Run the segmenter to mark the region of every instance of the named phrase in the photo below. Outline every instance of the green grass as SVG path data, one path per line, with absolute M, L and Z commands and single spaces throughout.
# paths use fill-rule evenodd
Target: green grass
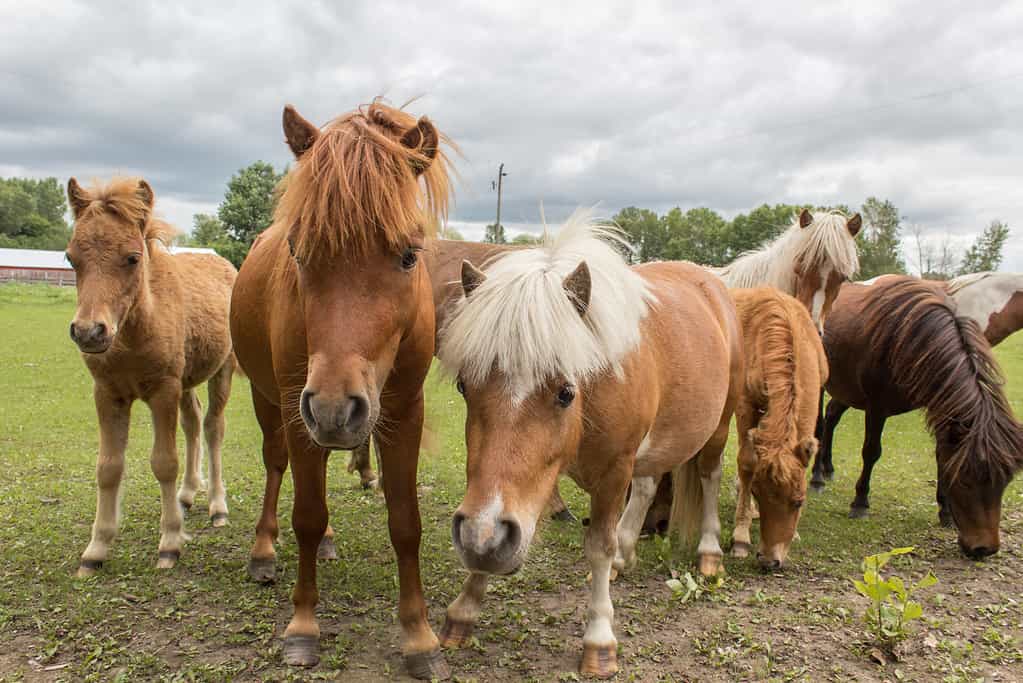
M 277 680 L 309 676 L 369 680 L 401 674 L 395 606 L 397 587 L 382 498 L 357 488 L 357 478 L 345 473 L 347 454 L 336 454 L 329 469 L 329 501 L 341 562 L 319 564 L 323 663 L 311 672 L 290 671 L 277 656 L 298 561 L 290 523 L 291 484 L 286 479 L 281 508 L 280 581 L 269 589 L 246 582 L 245 566 L 263 490 L 260 438 L 244 379 L 236 379 L 229 407 L 224 463 L 231 518 L 227 529 L 209 529 L 202 496 L 185 522 L 193 537 L 172 574 L 155 572 L 160 492 L 148 466 L 152 422 L 143 403 L 135 406 L 125 475 L 121 532 L 101 573 L 88 581 L 71 578 L 88 539 L 95 503 L 93 472 L 98 438 L 89 376 L 66 332 L 74 307 L 74 289 L 4 284 L 0 291 L 0 560 L 0 680 L 143 680 Z M 858 617 L 863 607 L 848 585 L 863 556 L 896 546 L 916 545 L 919 551 L 899 569 L 915 577 L 932 568 L 941 582 L 924 606 L 929 629 L 938 634 L 938 646 L 901 665 L 922 680 L 938 661 L 943 675 L 981 676 L 992 667 L 1019 672 L 1023 565 L 1016 547 L 1023 536 L 1023 487 L 1014 482 L 1004 497 L 1005 549 L 984 565 L 967 562 L 958 556 L 953 534 L 935 524 L 933 444 L 918 413 L 890 419 L 884 437 L 884 454 L 874 473 L 870 519 L 845 518 L 859 466 L 862 415 L 850 410 L 841 424 L 835 447 L 837 475 L 824 494 L 810 498 L 786 574 L 763 577 L 751 564 L 726 558 L 728 579 L 721 593 L 681 607 L 663 584 L 668 567 L 683 568 L 687 559 L 650 542 L 640 543 L 640 567 L 613 587 L 624 680 L 774 678 L 778 680 L 837 679 L 859 669 L 871 673 Z M 549 523 L 539 536 L 525 569 L 515 576 L 493 581 L 474 648 L 448 656 L 454 672 L 465 680 L 556 679 L 573 671 L 579 651 L 587 575 L 579 527 Z M 464 576 L 449 542 L 450 517 L 464 490 L 463 403 L 449 382 L 434 372 L 427 385 L 429 438 L 420 465 L 424 585 L 436 625 Z M 1023 338 L 1022 334 L 997 348 L 1015 413 L 1023 410 Z M 729 543 L 734 504 L 734 438 L 727 452 L 721 499 L 724 548 Z M 562 494 L 579 517 L 587 516 L 586 495 L 565 480 Z M 839 645 L 824 640 L 844 633 Z

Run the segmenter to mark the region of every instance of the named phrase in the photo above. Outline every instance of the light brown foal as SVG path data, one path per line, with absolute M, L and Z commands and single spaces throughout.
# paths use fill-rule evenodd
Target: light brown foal
M 190 508 L 201 483 L 200 421 L 205 435 L 209 461 L 209 514 L 214 527 L 226 524 L 228 515 L 221 463 L 221 446 L 225 428 L 224 409 L 229 396 L 234 362 L 228 324 L 229 300 L 236 272 L 230 263 L 216 255 L 186 253 L 173 256 L 163 244 L 174 234 L 170 226 L 153 217 L 154 194 L 147 181 L 124 177 L 86 191 L 71 177 L 67 188 L 75 225 L 66 255 L 76 272 L 78 304 L 69 332 L 94 380 L 94 394 L 100 429 L 100 448 L 97 466 L 97 509 L 90 542 L 81 557 L 78 576 L 92 575 L 106 560 L 118 527 L 120 491 L 132 404 L 138 398 L 149 404 L 155 433 L 150 465 L 161 489 L 162 510 L 157 568 L 172 568 L 178 560 L 186 537 L 181 507 Z M 174 490 L 178 472 L 176 436 L 179 414 L 186 441 L 186 472 L 176 498 Z M 204 420 L 195 387 L 208 382 L 209 406 Z

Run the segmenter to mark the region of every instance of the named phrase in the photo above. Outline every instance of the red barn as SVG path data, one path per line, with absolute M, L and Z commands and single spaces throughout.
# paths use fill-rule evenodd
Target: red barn
M 75 273 L 66 260 L 64 252 L 27 249 L 14 249 L 0 248 L 0 282 L 13 282 L 46 283 L 64 286 L 73 286 L 75 282 Z M 205 248 L 175 247 L 169 249 L 174 253 L 190 252 L 205 253 L 215 253 L 213 249 Z

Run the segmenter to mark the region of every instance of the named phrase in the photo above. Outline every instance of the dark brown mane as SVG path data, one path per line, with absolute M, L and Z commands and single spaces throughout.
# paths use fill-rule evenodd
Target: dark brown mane
M 951 483 L 962 477 L 970 482 L 1004 484 L 1023 466 L 1023 432 L 1012 414 L 1003 389 L 1004 380 L 986 340 L 974 320 L 956 316 L 952 301 L 929 285 L 920 281 L 899 279 L 889 284 L 881 283 L 872 286 L 878 290 L 871 302 L 866 323 L 867 336 L 890 370 L 895 381 L 912 403 L 925 407 L 928 427 L 937 438 L 950 444 L 954 452 L 938 465 Z
M 95 217 L 105 214 L 112 215 L 141 229 L 146 240 L 158 240 L 166 245 L 170 244 L 177 231 L 169 224 L 153 216 L 152 207 L 147 204 L 140 192 L 140 179 L 135 177 L 114 177 L 106 186 L 95 180 L 87 192 L 88 205 L 81 210 L 77 216 L 78 220 Z
M 397 249 L 405 247 L 415 235 L 432 233 L 438 223 L 446 218 L 450 192 L 448 159 L 440 148 L 432 159 L 421 149 L 415 150 L 401 144 L 402 135 L 417 124 L 416 117 L 376 100 L 336 119 L 327 125 L 282 182 L 280 198 L 275 211 L 275 222 L 282 224 L 288 233 L 294 254 L 300 261 L 315 257 L 330 258 L 346 248 L 362 249 L 375 234 Z M 441 134 L 441 141 L 452 147 L 448 139 Z M 424 167 L 425 171 L 417 177 L 415 170 Z

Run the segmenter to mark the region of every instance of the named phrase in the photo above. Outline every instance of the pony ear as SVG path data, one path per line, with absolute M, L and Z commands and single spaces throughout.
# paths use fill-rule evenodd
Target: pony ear
M 291 104 L 284 107 L 282 120 L 286 141 L 297 160 L 313 145 L 320 133 L 318 128 L 299 114 Z
M 809 226 L 813 221 L 813 217 L 810 211 L 804 208 L 800 211 L 799 218 L 800 227 L 805 228 Z
M 862 226 L 862 219 L 860 214 L 857 213 L 847 220 L 847 228 L 850 234 L 854 237 L 858 234 Z
M 77 219 L 81 212 L 87 208 L 91 202 L 91 198 L 79 184 L 75 178 L 71 177 L 68 182 L 67 190 L 68 198 L 73 217 Z
M 143 179 L 139 179 L 138 186 L 136 194 L 150 212 L 154 206 L 155 196 L 153 189 L 147 181 Z
M 486 280 L 486 275 L 467 260 L 463 260 L 461 266 L 461 282 L 464 294 L 467 297 Z
M 413 171 L 416 175 L 420 175 L 427 170 L 436 156 L 439 139 L 439 135 L 436 128 L 427 117 L 423 116 L 418 121 L 416 125 L 408 130 L 401 138 L 401 144 L 417 154 L 409 160 Z
M 806 468 L 810 461 L 816 453 L 818 448 L 818 442 L 816 438 L 812 437 L 808 437 L 799 443 L 795 450 L 795 455 Z
M 579 265 L 563 280 L 563 285 L 580 316 L 584 316 L 588 308 L 591 294 L 591 278 L 589 268 L 585 261 L 581 261 Z

